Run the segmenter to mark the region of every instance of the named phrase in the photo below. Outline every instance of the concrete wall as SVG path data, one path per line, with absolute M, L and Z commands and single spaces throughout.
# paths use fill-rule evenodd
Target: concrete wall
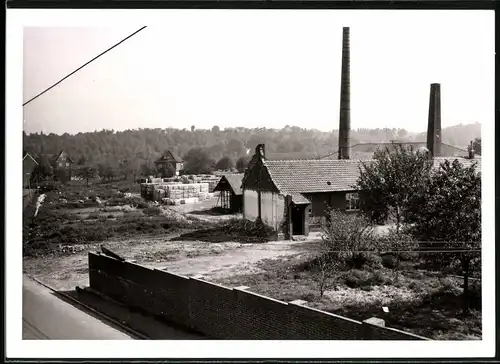
M 214 339 L 234 339 L 247 340 L 256 339 L 279 340 L 286 339 L 307 340 L 312 339 L 335 340 L 422 340 L 423 338 L 396 330 L 391 330 L 291 303 L 282 302 L 240 289 L 230 289 L 198 279 L 184 277 L 163 271 L 151 269 L 132 263 L 119 261 L 101 254 L 89 253 L 89 265 L 90 287 L 129 306 L 137 307 L 178 324 L 198 331 Z

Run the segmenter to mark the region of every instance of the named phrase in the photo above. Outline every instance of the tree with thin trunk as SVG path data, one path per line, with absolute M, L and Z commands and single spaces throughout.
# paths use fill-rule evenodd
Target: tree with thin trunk
M 395 144 L 390 148 L 376 152 L 374 161 L 362 163 L 360 167 L 360 174 L 356 186 L 352 186 L 359 191 L 361 212 L 373 222 L 382 223 L 389 218 L 395 220 L 398 231 L 404 221 L 404 217 L 409 199 L 421 186 L 423 181 L 430 174 L 432 163 L 425 152 L 406 147 L 400 144 Z
M 425 181 L 424 187 L 412 196 L 407 213 L 406 219 L 409 224 L 409 231 L 420 240 L 429 242 L 427 245 L 430 250 L 440 252 L 427 255 L 427 258 L 442 267 L 451 266 L 457 263 L 461 266 L 464 279 L 464 314 L 469 313 L 469 276 L 480 268 L 481 258 L 481 176 L 476 170 L 476 165 L 464 166 L 457 160 L 451 162 L 447 160 L 441 164 L 440 169 Z
M 86 184 L 88 188 L 89 185 L 89 180 L 90 180 L 96 177 L 97 173 L 97 171 L 94 167 L 90 166 L 86 166 L 79 168 L 77 171 L 77 175 L 81 178 L 86 180 Z

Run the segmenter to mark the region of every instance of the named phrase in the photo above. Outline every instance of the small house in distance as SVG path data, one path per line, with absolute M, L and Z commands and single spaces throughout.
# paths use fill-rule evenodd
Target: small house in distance
M 29 153 L 25 152 L 22 159 L 23 163 L 23 188 L 25 189 L 30 188 L 30 184 L 31 176 L 34 170 L 38 164 L 37 162 Z
M 221 178 L 217 185 L 215 186 L 214 191 L 220 191 L 220 196 L 219 198 L 220 202 L 220 206 L 225 209 L 229 210 L 234 213 L 238 213 L 242 212 L 243 206 L 243 197 L 242 182 L 244 174 L 240 173 L 241 174 L 224 174 Z
M 62 150 L 52 159 L 52 165 L 54 169 L 56 176 L 60 181 L 65 182 L 71 180 L 72 174 L 72 167 L 73 161 L 69 155 L 69 154 Z
M 169 165 L 173 170 L 175 175 L 178 176 L 180 171 L 184 168 L 182 159 L 169 150 L 168 150 L 158 159 L 154 162 L 154 163 L 158 169 L 161 169 L 168 168 Z

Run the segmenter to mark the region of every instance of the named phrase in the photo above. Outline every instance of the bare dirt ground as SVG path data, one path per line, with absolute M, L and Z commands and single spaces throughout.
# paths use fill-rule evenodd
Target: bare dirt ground
M 41 258 L 31 257 L 24 258 L 23 265 L 24 272 L 39 279 L 57 289 L 65 290 L 72 289 L 76 286 L 88 286 L 88 251 L 100 251 L 101 244 L 125 258 L 152 268 L 161 269 L 187 276 L 202 275 L 208 279 L 220 280 L 230 276 L 263 272 L 258 263 L 265 259 L 279 259 L 289 256 L 299 256 L 314 250 L 313 244 L 320 240 L 320 233 L 310 233 L 308 240 L 296 241 L 269 242 L 264 244 L 244 244 L 236 242 L 222 242 L 218 243 L 192 240 L 172 241 L 180 234 L 166 234 L 160 237 L 146 235 L 123 239 L 112 239 L 101 243 L 82 246 L 80 251 L 74 251 L 66 256 L 56 255 Z M 215 221 L 237 218 L 242 218 L 240 214 L 225 214 L 210 211 L 217 203 L 217 197 L 197 203 L 172 206 L 168 208 L 182 215 L 195 217 L 202 220 Z M 124 211 L 130 213 L 134 208 L 127 205 L 103 208 L 95 207 L 76 209 L 62 209 L 80 218 L 89 218 L 89 214 L 123 215 Z M 143 215 L 139 209 L 136 213 Z
M 140 238 L 107 241 L 101 244 L 127 259 L 133 260 L 150 268 L 163 269 L 175 273 L 188 276 L 202 275 L 216 279 L 237 274 L 246 274 L 260 271 L 254 264 L 264 259 L 273 259 L 307 252 L 314 243 L 315 237 L 307 241 L 293 242 L 271 242 L 263 244 L 243 244 L 235 242 L 213 243 L 198 241 L 187 241 L 175 242 L 170 240 L 178 236 L 173 234 L 162 238 L 145 236 Z M 42 258 L 25 258 L 23 264 L 24 272 L 57 289 L 64 290 L 73 289 L 77 286 L 88 286 L 88 251 L 100 251 L 100 244 L 87 246 L 82 250 L 68 256 L 50 256 Z

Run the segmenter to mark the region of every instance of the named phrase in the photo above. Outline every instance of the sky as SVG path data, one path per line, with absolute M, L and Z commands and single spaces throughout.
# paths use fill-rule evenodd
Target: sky
M 237 126 L 279 128 L 289 125 L 326 131 L 338 129 L 340 88 L 342 27 L 349 26 L 351 35 L 351 128 L 401 128 L 417 132 L 426 131 L 430 83 L 441 83 L 442 127 L 478 122 L 484 125 L 494 123 L 494 13 L 490 11 L 284 11 L 248 10 L 230 11 L 164 11 L 159 19 L 141 22 L 121 21 L 118 16 L 103 24 L 80 19 L 75 26 L 59 25 L 25 26 L 23 37 L 23 103 L 97 55 L 143 26 L 147 28 L 87 66 L 45 94 L 23 107 L 24 129 L 27 133 L 38 132 L 62 134 L 108 129 L 165 128 L 170 127 L 208 129 L 216 125 L 221 128 Z

